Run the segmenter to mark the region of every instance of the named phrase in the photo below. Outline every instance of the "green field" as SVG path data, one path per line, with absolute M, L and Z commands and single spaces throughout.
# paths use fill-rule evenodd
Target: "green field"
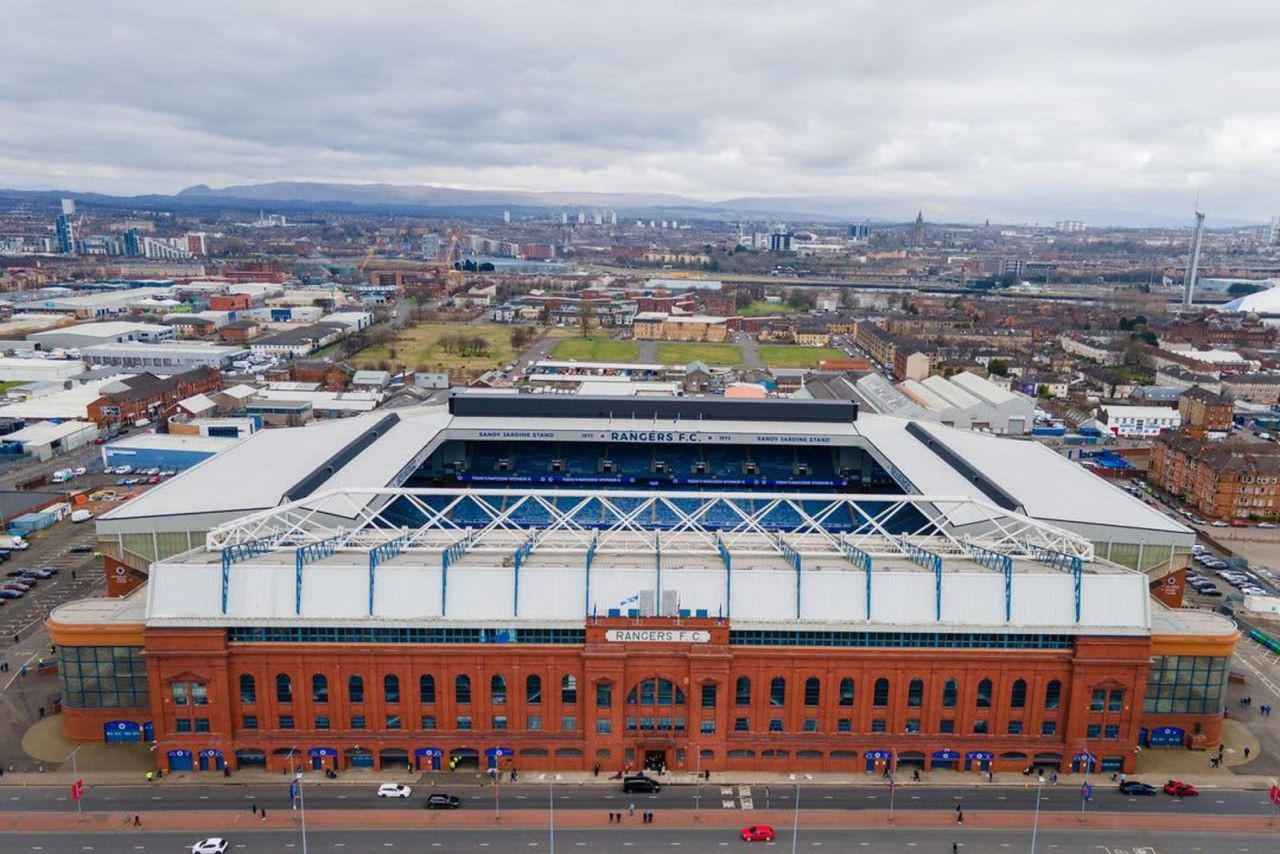
M 734 366 L 741 363 L 742 357 L 740 348 L 731 344 L 705 343 L 678 343 L 669 342 L 657 344 L 657 362 L 664 364 L 687 364 L 693 361 L 700 361 L 710 366 Z
M 763 301 L 755 301 L 737 310 L 737 315 L 744 317 L 752 317 L 774 315 L 785 315 L 792 310 L 784 303 L 770 303 Z
M 475 374 L 507 364 L 514 358 L 510 326 L 484 323 L 449 324 L 445 323 L 423 323 L 405 328 L 391 344 L 384 346 L 370 347 L 355 354 L 351 360 L 358 368 L 378 368 L 384 361 L 393 370 L 401 364 L 410 369 L 439 370 Z M 443 338 L 482 338 L 486 344 L 482 350 L 449 348 Z
M 842 359 L 847 357 L 838 349 L 827 347 L 804 347 L 793 345 L 761 345 L 759 349 L 760 358 L 766 366 L 775 367 L 804 368 L 816 368 L 819 360 L 828 359 Z
M 633 341 L 620 341 L 607 338 L 569 338 L 558 342 L 549 354 L 551 359 L 565 361 L 569 360 L 607 362 L 629 362 L 637 360 L 639 345 Z

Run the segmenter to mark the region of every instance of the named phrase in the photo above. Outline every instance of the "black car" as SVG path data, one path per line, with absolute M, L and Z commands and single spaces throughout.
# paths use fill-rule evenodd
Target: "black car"
M 31 568 L 23 570 L 22 577 L 29 579 L 51 579 L 54 573 L 50 569 L 44 568 Z
M 94 550 L 94 546 L 91 544 L 78 544 L 70 547 L 69 553 L 74 554 L 90 553 Z
M 623 793 L 656 793 L 660 791 L 660 784 L 655 780 L 644 775 L 634 775 L 623 778 Z
M 1138 795 L 1153 796 L 1157 794 L 1157 790 L 1154 786 L 1137 781 L 1125 781 L 1119 785 L 1119 789 L 1122 794 L 1131 795 Z
M 424 808 L 433 810 L 438 809 L 458 809 L 460 806 L 460 799 L 456 796 L 439 793 L 433 793 L 428 796 L 424 804 Z

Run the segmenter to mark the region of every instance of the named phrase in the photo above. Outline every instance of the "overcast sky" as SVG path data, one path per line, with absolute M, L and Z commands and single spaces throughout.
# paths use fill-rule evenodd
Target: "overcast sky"
M 6 3 L 0 67 L 0 186 L 28 189 L 60 188 L 128 194 L 276 180 L 418 183 L 501 189 L 673 192 L 704 199 L 812 195 L 847 197 L 855 214 L 1001 220 L 1122 220 L 1137 215 L 1189 221 L 1197 190 L 1211 222 L 1262 221 L 1280 212 L 1280 2 L 1142 2 L 768 2 L 700 0 L 613 2 L 333 2 L 329 0 L 196 3 L 65 0 L 57 4 Z

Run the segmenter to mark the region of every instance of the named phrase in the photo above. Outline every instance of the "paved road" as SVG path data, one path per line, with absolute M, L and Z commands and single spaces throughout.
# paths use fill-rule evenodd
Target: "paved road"
M 878 854 L 947 854 L 955 841 L 966 854 L 1028 850 L 1029 834 L 1024 830 L 948 830 L 924 829 L 830 830 L 801 828 L 796 838 L 797 850 L 820 852 L 869 851 Z M 451 852 L 553 851 L 548 831 L 487 829 L 460 831 L 308 831 L 308 852 L 436 851 Z M 1040 830 L 1036 851 L 1055 854 L 1199 854 L 1203 852 L 1274 852 L 1274 834 L 1170 834 L 1136 829 L 1128 831 L 1066 831 Z M 733 829 L 663 829 L 654 827 L 556 831 L 554 850 L 579 854 L 644 854 L 730 850 L 790 850 L 792 840 L 789 827 L 777 827 L 780 837 L 775 843 L 742 843 Z M 6 853 L 83 854 L 87 852 L 186 852 L 202 836 L 189 833 L 117 831 L 113 833 L 7 834 L 3 840 Z M 230 852 L 297 854 L 302 849 L 299 831 L 227 830 Z
M 555 795 L 557 808 L 584 810 L 619 811 L 634 803 L 636 810 L 694 809 L 696 796 L 702 811 L 738 810 L 748 822 L 754 810 L 794 808 L 793 787 L 703 785 L 700 792 L 694 786 L 669 786 L 658 795 L 625 795 L 613 786 L 558 786 Z M 252 803 L 277 808 L 289 806 L 287 783 L 253 785 L 164 783 L 132 786 L 89 786 L 83 807 L 88 810 L 183 810 L 244 809 Z M 1263 791 L 1207 790 L 1198 798 L 1134 797 L 1121 795 L 1108 783 L 1099 782 L 1087 810 L 1098 811 L 1219 815 L 1271 815 L 1275 809 Z M 492 812 L 495 798 L 492 787 L 475 785 L 415 785 L 413 798 L 389 799 L 375 797 L 376 784 L 306 783 L 307 809 L 419 810 L 426 794 L 434 790 L 462 797 L 463 809 Z M 895 810 L 950 809 L 960 803 L 966 811 L 1029 811 L 1035 807 L 1035 789 L 1014 787 L 945 787 L 901 785 L 894 798 Z M 866 787 L 809 785 L 801 788 L 800 809 L 888 809 L 888 791 Z M 0 800 L 5 808 L 32 811 L 69 811 L 71 806 L 65 786 L 0 788 Z M 545 785 L 504 783 L 499 793 L 501 810 L 546 809 L 549 794 Z M 1044 786 L 1040 809 L 1047 811 L 1080 811 L 1080 794 L 1077 788 Z

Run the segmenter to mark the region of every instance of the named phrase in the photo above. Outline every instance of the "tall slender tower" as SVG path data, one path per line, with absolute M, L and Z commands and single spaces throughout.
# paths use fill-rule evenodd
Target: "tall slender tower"
M 1197 211 L 1195 215 L 1196 223 L 1190 250 L 1186 272 L 1183 285 L 1183 296 L 1182 305 L 1188 307 L 1192 305 L 1198 269 L 1205 217 L 1204 213 Z
M 919 211 L 915 222 L 913 240 L 913 245 L 917 247 L 923 246 L 925 232 L 922 211 Z

